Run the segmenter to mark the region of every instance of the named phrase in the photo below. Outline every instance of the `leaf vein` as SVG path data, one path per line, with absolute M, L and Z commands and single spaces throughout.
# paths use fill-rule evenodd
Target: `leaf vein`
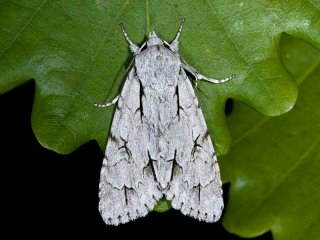
M 227 35 L 231 43 L 237 51 L 238 55 L 245 64 L 249 65 L 249 64 L 246 60 L 241 54 L 240 52 L 241 52 L 238 47 L 231 35 L 230 32 L 228 35 L 228 32 L 223 20 L 221 20 L 211 1 L 207 0 L 207 5 L 208 3 L 209 7 L 216 17 L 219 23 L 223 28 L 224 31 Z
M 279 180 L 275 186 L 271 188 L 267 194 L 259 201 L 257 205 L 256 205 L 249 211 L 248 215 L 250 215 L 264 203 L 281 185 L 295 169 L 297 169 L 309 155 L 316 146 L 320 141 L 320 134 L 313 143 L 314 144 L 311 144 L 301 156 L 301 157 L 297 159 L 296 163 L 290 168 L 289 167 L 289 171 L 288 171 L 282 175 L 283 177 Z
M 3 55 L 12 45 L 18 38 L 21 34 L 32 21 L 36 15 L 40 10 L 43 5 L 47 2 L 47 0 L 43 0 L 40 4 L 35 10 L 31 16 L 28 20 L 22 27 L 19 31 L 17 31 L 15 35 L 12 39 L 8 44 L 7 47 L 4 48 L 0 54 L 0 56 L 4 56 Z

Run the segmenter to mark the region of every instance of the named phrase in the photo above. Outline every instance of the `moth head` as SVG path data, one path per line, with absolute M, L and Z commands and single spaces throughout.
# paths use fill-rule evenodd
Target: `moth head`
M 147 40 L 147 45 L 148 47 L 156 45 L 163 45 L 163 40 L 162 40 L 156 35 L 154 31 L 152 31 L 151 33 L 150 31 L 148 42 Z

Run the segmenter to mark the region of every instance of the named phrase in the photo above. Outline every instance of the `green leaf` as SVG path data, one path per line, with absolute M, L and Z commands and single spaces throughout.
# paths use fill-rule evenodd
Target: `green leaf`
M 296 78 L 299 85 L 299 96 L 297 102 L 292 111 L 280 117 L 274 118 L 263 116 L 237 101 L 234 105 L 234 110 L 228 119 L 233 141 L 230 153 L 219 159 L 223 175 L 223 180 L 231 183 L 227 208 L 223 223 L 228 230 L 244 237 L 253 237 L 271 230 L 274 239 L 285 240 L 308 239 L 318 239 L 320 235 L 320 193 L 319 189 L 320 183 L 320 113 L 318 105 L 320 101 L 320 52 L 303 42 L 284 35 L 281 47 L 281 54 L 284 64 L 290 73 Z
M 34 78 L 36 89 L 32 117 L 32 126 L 37 138 L 42 145 L 59 153 L 69 153 L 87 141 L 94 139 L 104 148 L 112 119 L 113 109 L 97 109 L 92 104 L 109 101 L 120 92 L 125 72 L 133 58 L 118 26 L 122 21 L 133 41 L 142 44 L 151 30 L 155 30 L 159 36 L 170 42 L 175 36 L 181 16 L 186 20 L 180 43 L 180 55 L 191 65 L 204 75 L 216 78 L 222 78 L 236 73 L 237 78 L 231 82 L 220 85 L 215 85 L 205 82 L 200 82 L 197 92 L 212 137 L 218 154 L 224 154 L 228 151 L 231 139 L 228 132 L 224 114 L 225 99 L 231 98 L 238 99 L 260 112 L 269 116 L 279 115 L 291 109 L 296 101 L 297 89 L 295 81 L 283 66 L 278 53 L 281 33 L 286 32 L 320 48 L 319 1 L 202 1 L 111 1 L 99 0 L 75 1 L 23 0 L 9 1 L 1 0 L 0 8 L 0 94 L 5 92 Z M 254 119 L 247 119 L 254 123 Z
M 172 202 L 167 200 L 163 197 L 164 198 L 160 199 L 154 208 L 153 211 L 161 212 L 165 212 L 170 209 L 172 208 L 171 203 Z
M 0 5 L 0 94 L 33 79 L 36 83 L 36 88 L 32 119 L 32 126 L 37 138 L 42 145 L 59 153 L 69 153 L 84 143 L 95 138 L 103 150 L 105 145 L 113 113 L 112 109 L 97 109 L 92 104 L 109 101 L 120 92 L 125 71 L 133 57 L 129 50 L 118 25 L 122 21 L 133 41 L 142 44 L 150 30 L 155 30 L 164 40 L 171 41 L 175 36 L 182 15 L 186 20 L 181 39 L 180 53 L 182 57 L 204 75 L 216 78 L 222 78 L 236 73 L 237 78 L 232 82 L 220 85 L 201 82 L 197 92 L 218 154 L 224 154 L 229 150 L 230 138 L 224 116 L 224 106 L 226 99 L 231 97 L 243 101 L 260 112 L 271 116 L 281 114 L 292 108 L 296 99 L 297 91 L 295 83 L 280 62 L 278 51 L 281 32 L 285 31 L 318 46 L 320 41 L 318 14 L 319 4 L 302 1 L 287 1 L 271 3 L 267 1 L 165 1 L 106 1 L 102 0 L 70 1 L 30 0 L 9 1 L 1 0 Z

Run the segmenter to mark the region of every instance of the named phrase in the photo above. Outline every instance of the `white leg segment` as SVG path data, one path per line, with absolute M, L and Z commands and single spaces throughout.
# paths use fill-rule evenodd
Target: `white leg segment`
M 118 100 L 120 95 L 118 95 L 110 102 L 108 102 L 104 104 L 94 104 L 94 106 L 102 108 L 108 107 L 117 103 Z
M 189 65 L 183 60 L 182 59 L 183 65 L 183 67 L 186 71 L 191 73 L 195 78 L 196 82 L 196 87 L 197 85 L 197 81 L 199 80 L 203 80 L 216 84 L 218 84 L 226 82 L 235 78 L 235 75 L 232 75 L 227 77 L 223 79 L 214 79 L 206 77 L 197 72 L 194 68 Z

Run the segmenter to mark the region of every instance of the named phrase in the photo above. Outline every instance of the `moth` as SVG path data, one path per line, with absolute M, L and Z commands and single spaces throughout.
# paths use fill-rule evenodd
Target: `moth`
M 201 221 L 214 222 L 220 218 L 223 209 L 222 186 L 219 168 L 211 139 L 205 121 L 192 85 L 185 72 L 193 75 L 196 81 L 203 80 L 219 84 L 233 79 L 234 75 L 221 80 L 209 78 L 202 75 L 184 61 L 178 53 L 179 41 L 184 19 L 182 19 L 179 29 L 174 40 L 170 44 L 159 38 L 154 31 L 150 33 L 147 41 L 140 47 L 133 43 L 121 24 L 122 31 L 134 56 L 132 67 L 127 75 L 121 92 L 112 102 L 104 104 L 94 104 L 99 107 L 107 107 L 113 104 L 117 104 L 106 149 L 100 176 L 99 193 L 99 211 L 106 224 L 115 225 L 127 222 L 146 215 L 162 197 L 170 200 L 173 208 L 181 210 L 183 214 L 191 216 Z

